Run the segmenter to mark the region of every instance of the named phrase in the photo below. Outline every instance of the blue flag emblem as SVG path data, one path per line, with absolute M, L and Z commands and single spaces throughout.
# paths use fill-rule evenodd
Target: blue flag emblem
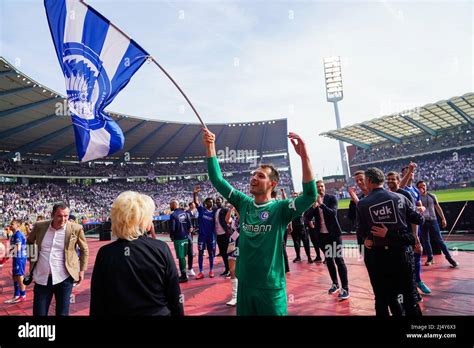
M 117 123 L 103 110 L 128 83 L 133 75 L 149 57 L 148 53 L 114 26 L 110 22 L 94 9 L 78 0 L 45 0 L 45 6 L 49 25 L 57 55 L 65 77 L 68 105 L 74 128 L 77 152 L 80 161 L 88 161 L 108 156 L 122 149 L 125 141 L 123 133 Z

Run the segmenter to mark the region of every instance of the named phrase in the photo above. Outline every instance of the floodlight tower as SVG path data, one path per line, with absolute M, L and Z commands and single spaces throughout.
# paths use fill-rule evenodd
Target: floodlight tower
M 326 89 L 327 101 L 333 103 L 335 112 L 337 129 L 341 129 L 341 124 L 337 102 L 343 99 L 343 89 L 340 56 L 334 57 L 328 57 L 323 59 L 324 66 Z M 339 141 L 340 154 L 341 158 L 342 167 L 344 176 L 348 179 L 349 177 L 349 170 L 347 160 L 346 153 L 343 142 Z

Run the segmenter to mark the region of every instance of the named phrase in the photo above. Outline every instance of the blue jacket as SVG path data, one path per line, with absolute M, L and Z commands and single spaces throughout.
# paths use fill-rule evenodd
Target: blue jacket
M 189 215 L 184 210 L 180 209 L 175 209 L 170 216 L 169 227 L 170 238 L 173 240 L 181 240 L 188 239 L 188 235 L 191 227 L 191 220 Z

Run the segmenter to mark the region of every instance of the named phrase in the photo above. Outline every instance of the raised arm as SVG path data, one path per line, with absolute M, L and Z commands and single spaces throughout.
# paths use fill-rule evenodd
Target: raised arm
M 405 174 L 406 175 L 402 177 L 400 183 L 400 187 L 403 188 L 406 186 L 410 179 L 412 174 L 416 168 L 417 166 L 417 164 L 413 162 L 410 162 L 410 163 L 407 170 Z
M 306 145 L 300 136 L 295 133 L 290 132 L 288 137 L 293 145 L 296 152 L 300 157 L 302 162 L 303 184 L 310 182 L 315 180 L 311 164 Z M 316 197 L 312 200 L 314 201 Z M 305 192 L 302 193 L 305 194 Z
M 199 199 L 198 195 L 201 190 L 200 186 L 196 186 L 193 191 L 193 201 L 196 207 L 197 207 L 201 204 L 199 204 Z
M 305 142 L 304 142 L 300 136 L 295 133 L 290 132 L 288 136 L 297 154 L 300 156 L 302 165 L 302 171 L 303 175 L 302 179 L 303 183 L 303 194 L 294 199 L 294 210 L 301 214 L 309 208 L 317 198 L 316 185 L 311 163 Z
M 223 178 L 221 170 L 218 162 L 216 157 L 215 140 L 216 140 L 215 135 L 210 130 L 206 128 L 202 128 L 203 132 L 203 141 L 206 147 L 209 179 L 217 191 L 226 199 L 233 205 L 238 209 L 239 201 L 241 199 L 249 199 L 246 195 L 235 189 Z

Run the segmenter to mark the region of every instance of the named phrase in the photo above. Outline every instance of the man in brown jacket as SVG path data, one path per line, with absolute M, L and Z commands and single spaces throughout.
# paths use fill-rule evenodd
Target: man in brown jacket
M 88 247 L 82 226 L 75 223 L 68 222 L 69 210 L 66 204 L 61 202 L 54 205 L 50 220 L 37 222 L 27 239 L 28 243 L 36 244 L 37 252 L 33 254 L 38 256 L 36 260 L 31 260 L 30 270 L 33 269 L 33 278 L 35 282 L 34 292 L 33 311 L 33 316 L 47 316 L 53 293 L 56 301 L 56 315 L 61 316 L 69 315 L 70 296 L 72 291 L 73 283 L 79 284 L 84 278 L 84 272 L 87 268 L 88 254 Z M 75 250 L 77 245 L 80 250 L 80 258 Z

